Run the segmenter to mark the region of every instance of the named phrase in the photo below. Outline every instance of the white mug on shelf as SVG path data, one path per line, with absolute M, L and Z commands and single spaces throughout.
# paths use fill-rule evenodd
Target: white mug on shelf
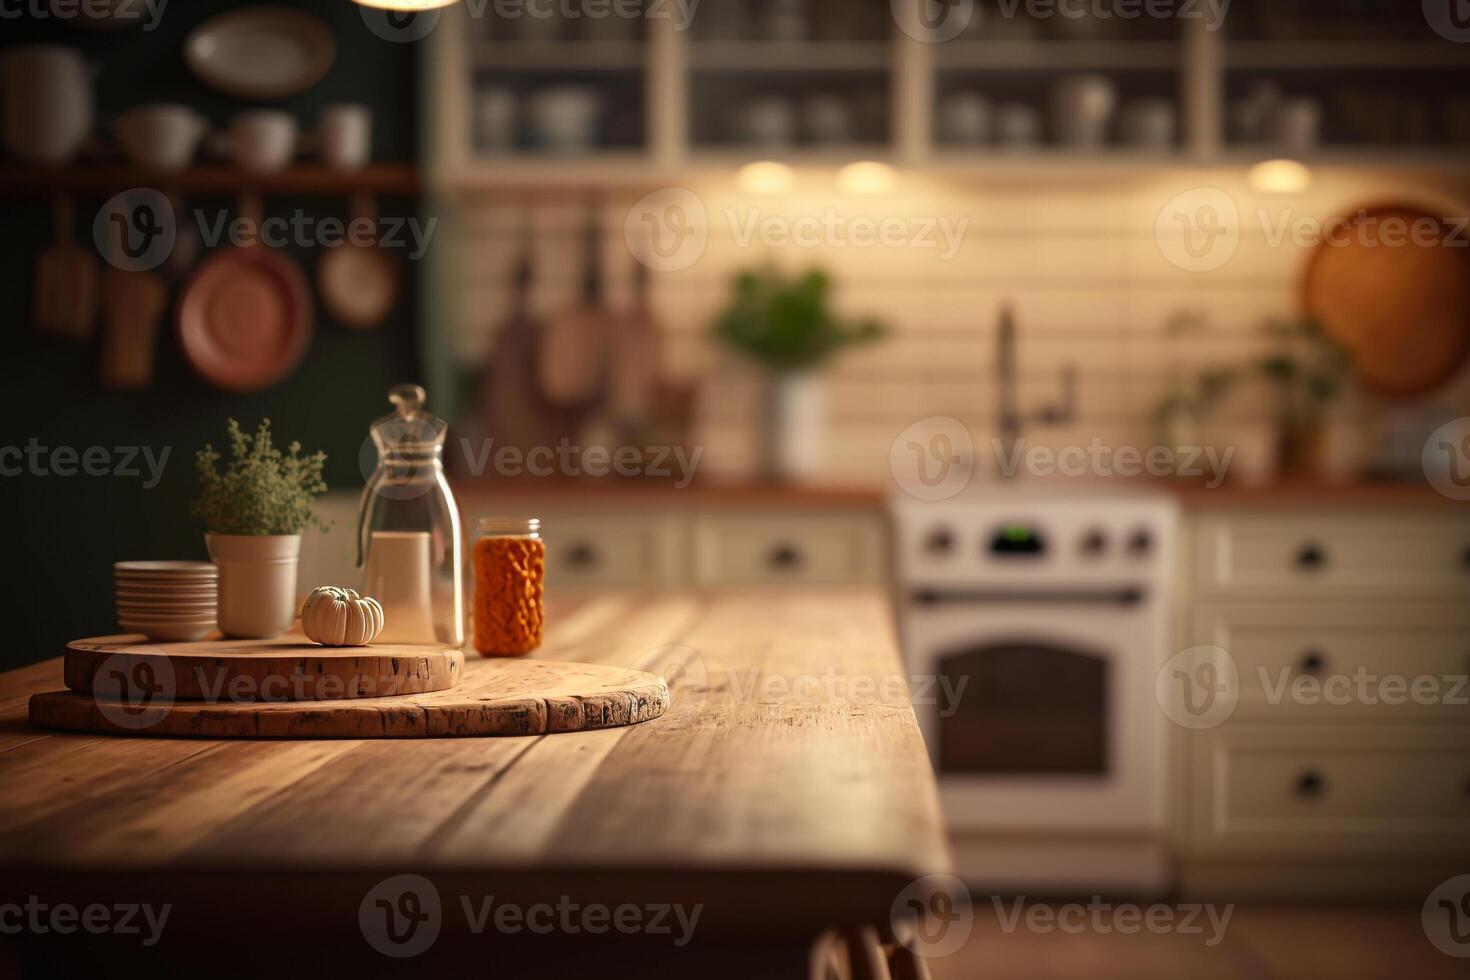
M 92 132 L 94 117 L 93 81 L 96 69 L 74 48 L 50 44 L 20 44 L 0 51 L 0 95 L 3 99 L 3 130 L 5 145 L 14 155 L 32 164 L 63 165 L 73 160 Z
M 200 142 L 208 131 L 208 120 L 186 105 L 170 103 L 153 103 L 133 107 L 122 114 L 113 124 L 113 132 L 124 154 L 132 164 L 143 170 L 159 173 L 173 173 L 182 170 L 192 162 Z
M 320 114 L 315 140 L 323 163 L 328 167 L 341 170 L 359 170 L 370 161 L 372 142 L 372 114 L 369 106 L 358 103 L 336 103 L 325 107 Z
M 740 140 L 758 146 L 783 147 L 794 141 L 796 127 L 792 105 L 788 100 L 776 96 L 760 97 L 745 106 L 737 114 L 737 135 Z
M 988 100 L 980 92 L 958 91 L 945 95 L 940 102 L 938 110 L 938 127 L 941 140 L 946 143 L 971 146 L 982 144 L 989 138 L 990 126 L 990 108 Z
M 807 135 L 814 143 L 829 144 L 852 143 L 854 123 L 852 109 L 848 102 L 840 96 L 828 94 L 814 94 L 806 99 L 803 105 L 803 125 Z
M 1296 151 L 1307 151 L 1316 147 L 1319 141 L 1322 113 L 1320 101 L 1309 97 L 1294 97 L 1285 99 L 1276 107 L 1271 122 L 1271 140 L 1281 148 Z
M 1019 149 L 1034 147 L 1041 141 L 1041 121 L 1039 112 L 1031 106 L 1021 103 L 1005 103 L 998 106 L 995 112 L 994 127 L 999 144 L 1008 148 Z
M 1176 123 L 1173 105 L 1165 98 L 1146 98 L 1129 103 L 1123 109 L 1121 115 L 1121 129 L 1124 142 L 1133 147 L 1152 149 L 1164 149 L 1172 147 L 1175 142 Z
M 1094 148 L 1105 144 L 1109 124 L 1117 99 L 1116 87 L 1110 79 L 1102 75 L 1085 74 L 1065 77 L 1058 81 L 1053 91 L 1053 125 L 1058 141 L 1068 146 Z
M 537 145 L 546 150 L 563 153 L 579 153 L 593 149 L 596 145 L 601 101 L 597 92 L 591 89 L 578 86 L 566 85 L 542 89 L 532 96 L 529 103 L 529 117 Z
M 211 140 L 211 147 L 217 153 L 228 158 L 243 170 L 253 173 L 272 173 L 290 166 L 295 154 L 298 134 L 297 122 L 289 113 L 278 110 L 249 110 L 235 115 L 227 129 L 215 135 Z
M 515 95 L 509 88 L 502 86 L 493 86 L 478 90 L 475 99 L 475 142 L 480 149 L 496 152 L 508 152 L 516 147 L 518 107 Z

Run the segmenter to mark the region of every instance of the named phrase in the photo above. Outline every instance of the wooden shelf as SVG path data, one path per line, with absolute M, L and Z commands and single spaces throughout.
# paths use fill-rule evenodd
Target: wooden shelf
M 1237 169 L 1283 154 L 1325 168 L 1460 174 L 1470 171 L 1470 155 L 1453 146 L 1328 146 L 1304 155 L 1268 146 L 1235 146 L 1226 141 L 1229 72 L 1244 69 L 1277 70 L 1470 69 L 1470 45 L 1391 39 L 1306 41 L 1234 40 L 1196 20 L 1182 25 L 1176 38 L 1131 40 L 962 39 L 927 45 L 896 31 L 889 40 L 854 42 L 700 41 L 666 21 L 651 20 L 642 42 L 570 42 L 555 44 L 469 43 L 447 23 L 434 33 L 433 94 L 426 106 L 435 140 L 427 155 L 439 186 L 491 190 L 497 187 L 662 187 L 699 176 L 727 177 L 752 160 L 773 159 L 796 166 L 835 167 L 858 160 L 888 160 L 908 174 L 1014 181 L 1143 176 L 1187 168 Z M 989 71 L 1011 73 L 1030 82 L 1078 71 L 1110 73 L 1130 92 L 1140 72 L 1158 72 L 1175 96 L 1182 141 L 1176 150 L 1153 151 L 1118 145 L 1087 154 L 1045 146 L 1034 149 L 970 148 L 937 143 L 933 127 L 936 96 L 966 79 L 944 74 L 975 72 L 974 85 L 985 90 Z M 497 67 L 534 72 L 537 67 L 578 69 L 638 65 L 644 73 L 644 146 L 633 152 L 566 160 L 525 155 L 504 160 L 476 158 L 463 120 L 471 117 L 471 86 L 476 70 Z M 847 73 L 888 83 L 889 138 L 879 145 L 772 148 L 699 141 L 703 92 L 728 80 L 744 84 L 770 74 Z M 444 15 L 463 24 L 468 18 L 461 4 Z
M 893 44 L 884 41 L 862 42 L 778 42 L 708 41 L 690 45 L 689 64 L 694 71 L 744 71 L 753 72 L 776 71 L 861 71 L 884 72 L 892 68 Z
M 1028 70 L 1049 72 L 1064 70 L 1174 70 L 1181 66 L 1182 49 L 1178 43 L 1170 41 L 1028 41 L 1000 42 L 970 41 L 941 45 L 935 55 L 935 66 L 941 70 Z
M 1436 69 L 1455 68 L 1470 69 L 1470 51 L 1461 46 L 1442 42 L 1398 41 L 1330 41 L 1308 42 L 1244 41 L 1227 43 L 1223 46 L 1226 68 L 1233 69 L 1284 70 L 1363 69 L 1367 68 Z
M 188 193 L 229 194 L 251 191 L 263 193 L 330 196 L 363 192 L 410 197 L 420 192 L 419 170 L 409 164 L 375 164 L 356 171 L 342 171 L 314 165 L 295 166 L 274 174 L 251 174 L 226 166 L 201 166 L 170 174 L 153 173 L 128 167 L 77 165 L 59 168 L 0 165 L 0 195 L 61 192 L 84 193 L 110 193 L 134 187 L 152 187 L 169 192 Z
M 647 46 L 640 42 L 551 42 L 529 43 L 487 43 L 473 47 L 471 57 L 472 68 L 481 71 L 494 71 L 498 70 L 564 72 L 595 71 L 639 71 L 645 68 L 648 55 Z
M 556 189 L 591 187 L 626 188 L 651 187 L 674 179 L 674 175 L 658 169 L 644 152 L 636 151 L 601 151 L 582 156 L 550 157 L 532 154 L 507 154 L 476 157 L 463 167 L 435 173 L 431 182 L 434 188 L 452 192 L 473 192 L 502 189 L 519 190 Z

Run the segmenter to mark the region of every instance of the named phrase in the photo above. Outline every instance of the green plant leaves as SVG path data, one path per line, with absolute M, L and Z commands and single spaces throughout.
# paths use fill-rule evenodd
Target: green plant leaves
M 230 418 L 227 428 L 232 459 L 220 470 L 221 456 L 209 443 L 196 454 L 195 467 L 201 493 L 191 507 L 192 514 L 204 521 L 208 533 L 238 535 L 296 535 L 309 526 L 328 527 L 313 514 L 314 499 L 328 489 L 322 475 L 327 456 L 321 452 L 303 457 L 300 444 L 292 441 L 284 454 L 273 445 L 270 419 L 263 420 L 253 435 L 246 435 L 236 420 Z

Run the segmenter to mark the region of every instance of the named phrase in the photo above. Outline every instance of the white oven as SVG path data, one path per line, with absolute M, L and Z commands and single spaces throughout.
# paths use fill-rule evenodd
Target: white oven
M 901 640 L 911 673 L 936 695 L 916 705 L 962 873 L 976 882 L 1009 886 L 1099 887 L 1120 884 L 1154 888 L 1165 883 L 1166 721 L 1153 696 L 1156 672 L 1167 657 L 1176 514 L 1171 500 L 1146 494 L 1054 491 L 1025 484 L 943 502 L 895 500 L 898 609 Z

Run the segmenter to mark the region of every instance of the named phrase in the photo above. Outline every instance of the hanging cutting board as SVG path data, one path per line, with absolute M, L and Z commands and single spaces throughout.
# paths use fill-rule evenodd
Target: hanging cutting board
M 295 634 L 271 640 L 240 640 L 218 639 L 190 642 L 153 642 L 136 635 L 108 636 L 69 643 L 64 660 L 64 681 L 70 690 L 86 694 L 99 690 L 117 697 L 128 678 L 151 677 L 150 687 L 162 682 L 174 701 L 229 700 L 318 701 L 427 693 L 452 689 L 463 676 L 464 656 L 460 649 L 398 644 L 378 644 L 356 647 L 324 647 Z M 97 680 L 99 670 L 105 673 L 99 689 Z
M 102 706 L 89 695 L 64 690 L 34 695 L 29 702 L 30 723 L 41 727 L 71 731 L 156 737 L 332 739 L 336 738 L 406 738 L 527 735 L 620 727 L 656 719 L 668 708 L 670 696 L 664 679 L 654 674 L 610 666 L 529 660 L 471 658 L 465 665 L 462 682 L 453 691 L 345 701 L 274 703 L 225 703 L 137 700 L 127 706 L 115 701 Z
M 1304 308 L 1351 354 L 1358 377 L 1369 388 L 1383 394 L 1405 397 L 1431 391 L 1456 373 L 1470 354 L 1470 249 L 1465 248 L 1464 232 L 1415 207 L 1397 205 L 1361 209 L 1323 240 L 1310 259 L 1304 277 Z M 1417 228 L 1433 231 L 1416 237 L 1411 231 Z M 1390 221 L 1402 223 L 1402 231 L 1394 231 Z

